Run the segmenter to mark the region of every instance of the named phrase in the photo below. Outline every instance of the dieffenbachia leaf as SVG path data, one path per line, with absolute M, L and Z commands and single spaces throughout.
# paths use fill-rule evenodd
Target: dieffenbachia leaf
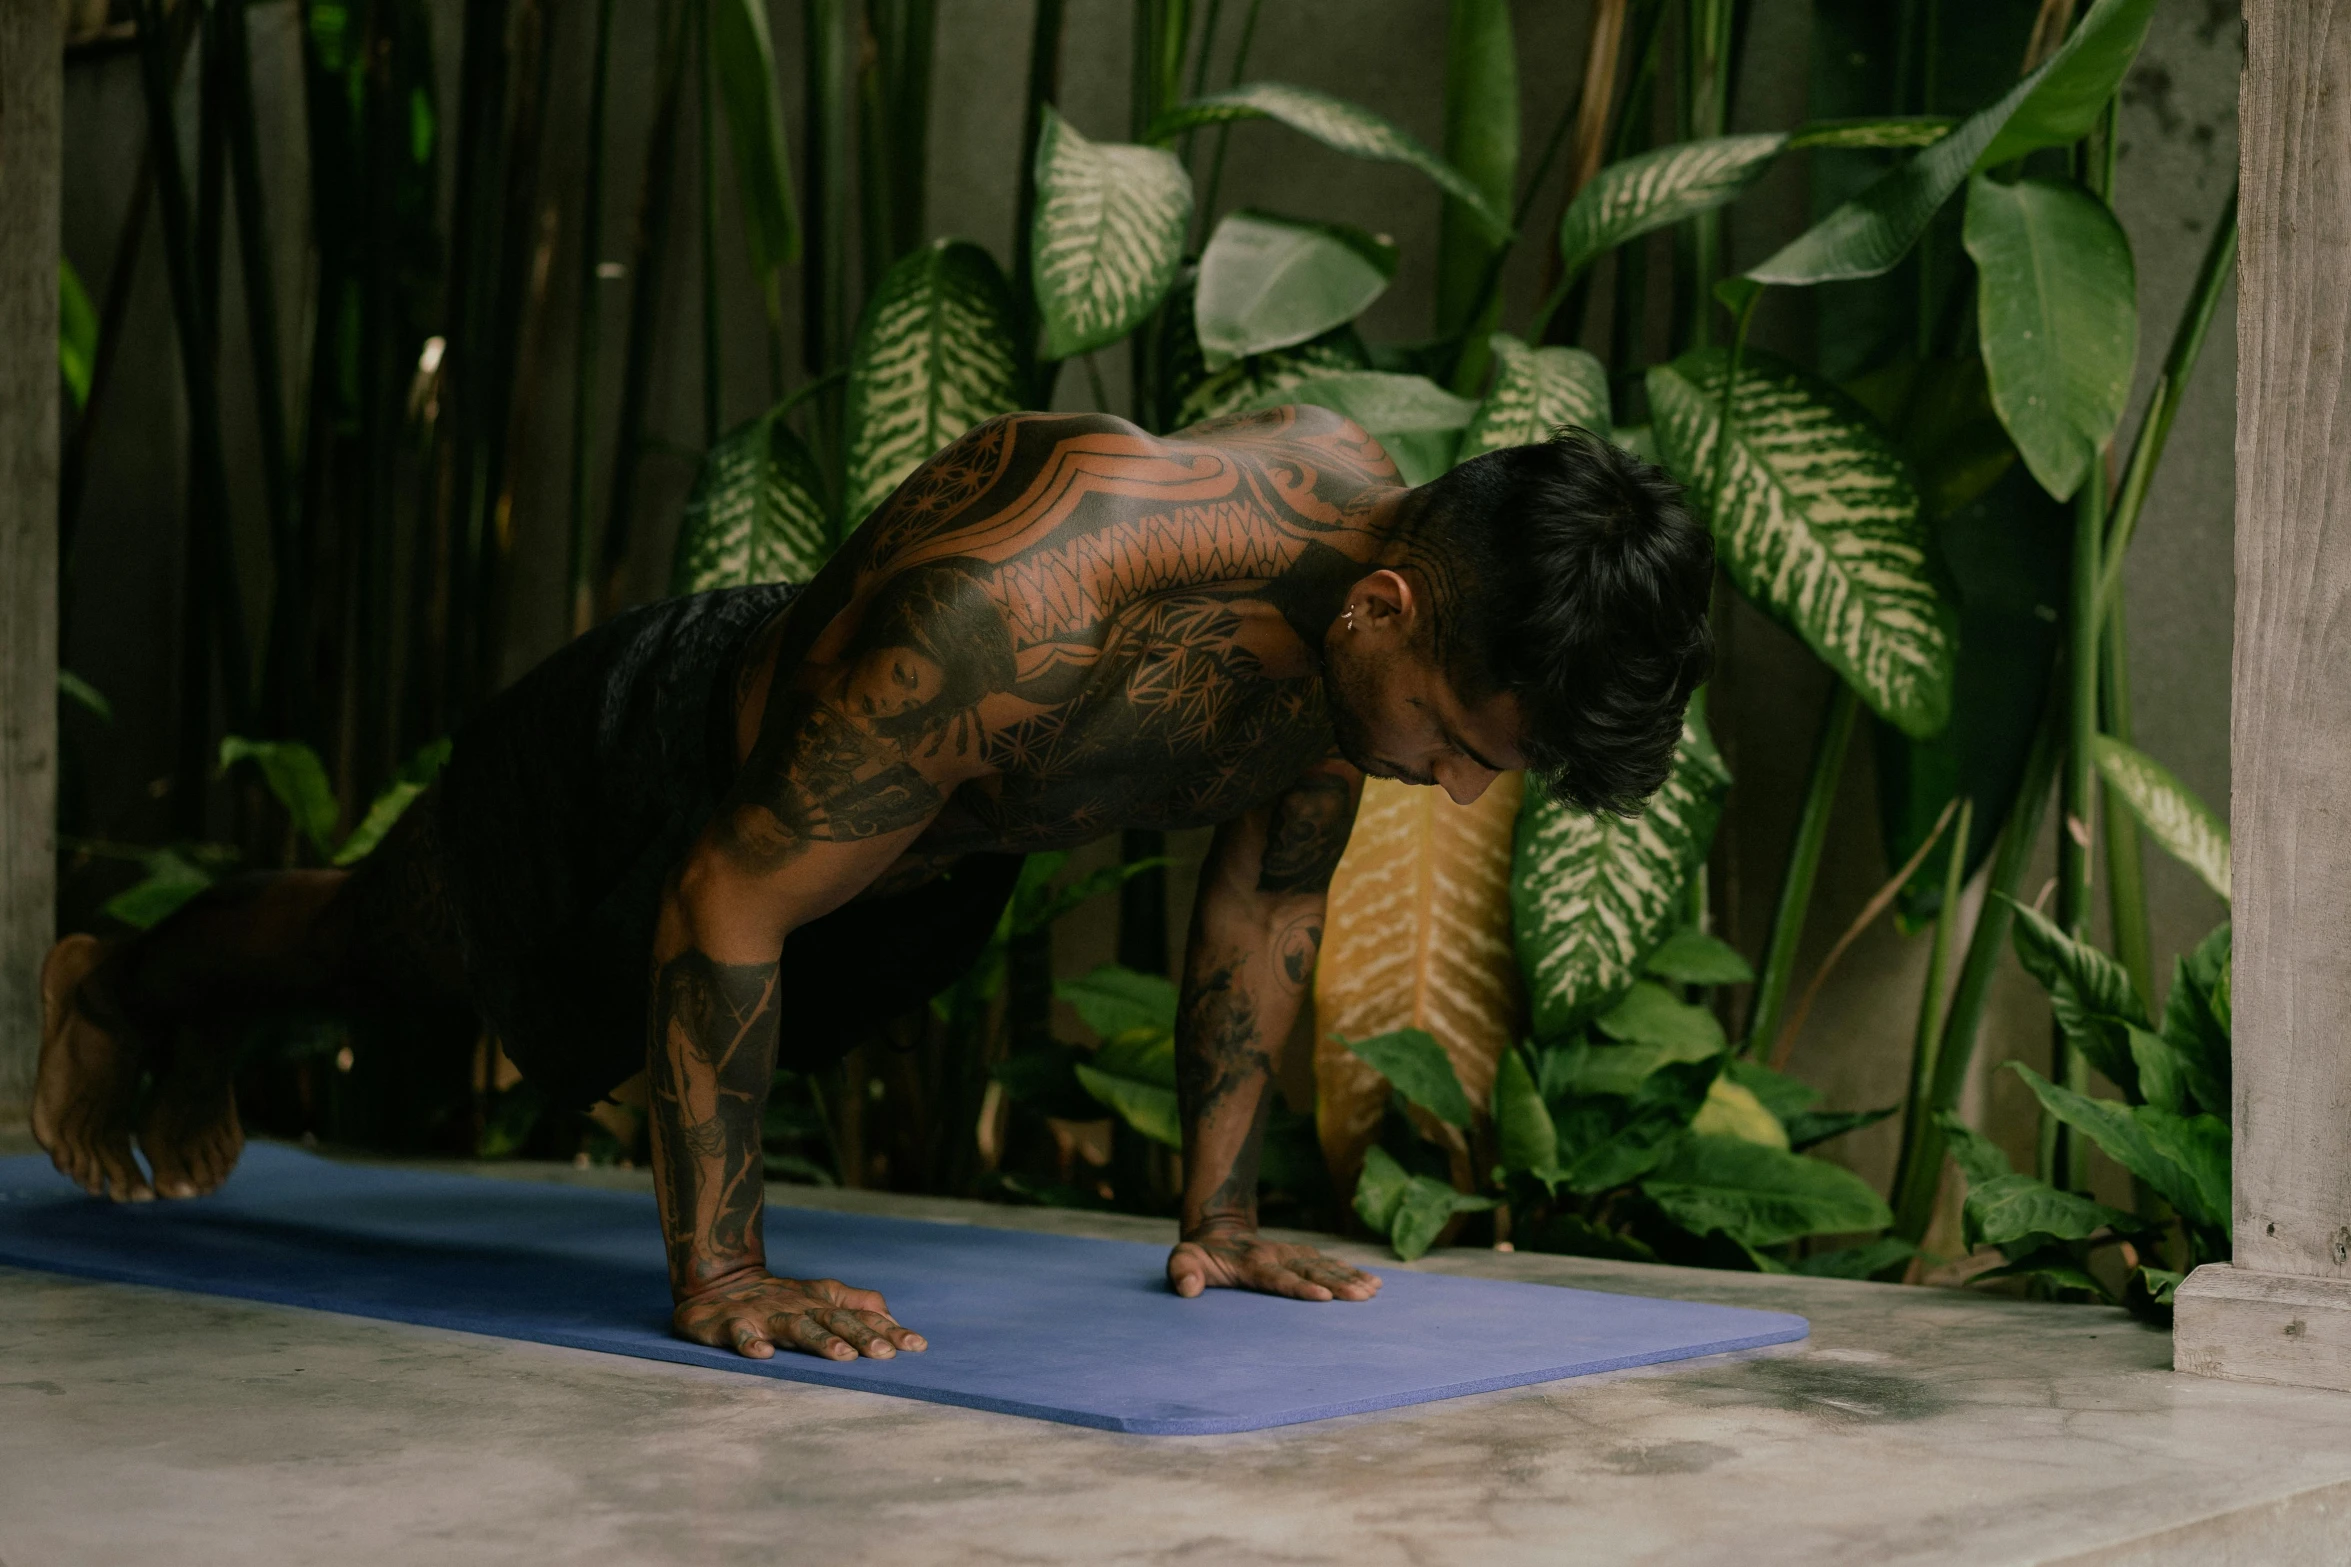
M 1852 149 L 1916 148 L 1933 144 L 1951 131 L 1957 122 L 1948 116 L 1916 116 L 1869 119 L 1826 120 L 1809 122 L 1787 136 L 1786 150 L 1813 148 Z
M 1715 535 L 1721 560 L 1742 593 L 1795 632 L 1878 713 L 1915 738 L 1935 735 L 1949 718 L 1956 656 L 1956 615 L 1927 570 L 1927 533 L 1913 481 L 1884 434 L 1864 410 L 1838 389 L 1777 357 L 1750 348 L 1742 355 L 1732 405 L 1732 436 L 1715 485 L 1727 352 L 1706 349 L 1649 370 L 1647 381 L 1659 447 Z
M 1191 214 L 1191 181 L 1179 160 L 1161 147 L 1096 143 L 1082 136 L 1048 104 L 1036 153 L 1037 201 L 1032 225 L 1033 284 L 1046 336 L 1044 357 L 1058 360 L 1087 352 L 1126 335 L 1152 312 L 1175 279 Z
M 1684 886 L 1709 849 L 1731 779 L 1701 720 L 1687 719 L 1674 769 L 1641 816 L 1629 820 L 1586 813 L 1555 801 L 1540 787 L 1528 787 L 1518 823 L 1512 885 L 1513 928 L 1537 1039 L 1560 1039 L 1625 994 L 1641 973 L 1641 965 L 1680 919 Z
M 1717 1078 L 1709 1087 L 1707 1099 L 1690 1125 L 1691 1132 L 1704 1136 L 1725 1136 L 1785 1151 L 1791 1147 L 1789 1131 L 1752 1090 L 1725 1076 Z
M 1244 209 L 1220 220 L 1201 258 L 1194 300 L 1195 326 L 1208 370 L 1221 370 L 1240 357 L 1295 346 L 1354 319 L 1384 292 L 1397 267 L 1397 251 L 1393 242 L 1347 225 L 1315 222 Z
M 1469 423 L 1477 405 L 1452 394 L 1424 376 L 1373 371 L 1349 371 L 1324 375 L 1262 393 L 1242 405 L 1242 410 L 1306 403 L 1331 409 L 1353 420 L 1381 442 L 1408 485 L 1426 484 L 1452 467 L 1462 429 Z
M 1456 462 L 1494 450 L 1548 440 L 1563 425 L 1580 425 L 1605 438 L 1611 433 L 1610 404 L 1606 371 L 1590 353 L 1572 347 L 1530 347 L 1508 333 L 1493 333 L 1488 340 L 1495 361 L 1492 386 L 1464 430 L 1456 456 Z
M 2073 938 L 2035 910 L 2009 899 L 2013 914 L 2012 943 L 2022 966 L 2048 990 L 2055 1019 L 2068 1040 L 2097 1068 L 2132 1097 L 2140 1097 L 2139 1078 L 2130 1032 L 2147 1028 L 2146 1008 L 2122 965 L 2095 946 Z
M 2008 186 L 1980 175 L 1970 181 L 1963 240 L 1977 267 L 1979 335 L 1993 406 L 2034 476 L 2054 499 L 2069 498 L 2099 463 L 2100 451 L 2119 423 L 2131 386 L 2138 332 L 2134 268 L 2128 238 L 2107 205 L 2070 180 L 2025 179 Z
M 1012 326 L 1013 302 L 1000 272 L 985 249 L 965 241 L 941 240 L 907 255 L 889 269 L 865 310 L 853 351 L 848 389 L 849 439 L 845 522 L 853 528 L 920 465 L 978 422 L 1023 406 L 1022 384 Z
M 1646 972 L 1685 984 L 1710 986 L 1753 983 L 1755 976 L 1752 968 L 1735 950 L 1718 938 L 1689 927 L 1675 932 L 1646 960 Z
M 1511 232 L 1511 225 L 1470 179 L 1414 137 L 1370 109 L 1309 88 L 1281 82 L 1253 82 L 1171 107 L 1150 127 L 1148 139 L 1159 143 L 1196 126 L 1254 118 L 1269 118 L 1342 153 L 1370 160 L 1403 164 L 1423 174 L 1478 215 L 1497 236 Z
M 815 461 L 797 434 L 772 410 L 723 435 L 705 454 L 683 512 L 673 559 L 670 590 L 675 596 L 756 583 L 804 583 L 812 579 L 831 551 L 831 526 L 823 500 L 824 484 Z
M 2166 998 L 2160 1033 L 2181 1066 L 2186 1086 L 2202 1110 L 2225 1115 L 2230 1110 L 2232 1073 L 2229 986 L 2232 938 L 2230 925 L 2222 924 L 2190 953 L 2175 960 L 2171 987 Z
M 2019 1061 L 2008 1064 L 2025 1080 L 2050 1114 L 2084 1134 L 2167 1201 L 2192 1225 L 2226 1234 L 2232 1221 L 2231 1140 L 2229 1122 L 2210 1114 L 2185 1116 L 2149 1105 L 2131 1106 L 2084 1095 L 2047 1080 Z
M 2067 144 L 2085 134 L 2127 70 L 2143 39 L 2155 0 L 2095 0 L 2079 25 L 2051 57 L 2010 91 L 1883 176 L 1746 274 L 1760 283 L 1800 285 L 1881 275 L 1900 261 L 1946 200 L 1974 173 L 2006 164 L 2037 148 Z
M 1507 1170 L 1526 1171 L 1540 1176 L 1555 1173 L 1558 1155 L 1557 1129 L 1521 1053 L 1516 1048 L 1505 1051 L 1498 1063 L 1491 1112 L 1500 1164 Z
M 1721 1233 L 1750 1247 L 1773 1246 L 1811 1234 L 1875 1231 L 1891 1225 L 1892 1215 L 1876 1191 L 1850 1170 L 1740 1138 L 1696 1135 L 1682 1139 L 1641 1182 L 1641 1190 L 1677 1223 L 1696 1234 Z
M 2231 898 L 2229 827 L 2196 795 L 2153 758 L 2103 734 L 2094 740 L 2096 762 L 2101 778 L 2164 849 L 2190 869 L 2224 900 Z
M 1662 147 L 1602 168 L 1580 189 L 1563 214 L 1559 234 L 1563 277 L 1573 278 L 1606 252 L 1636 237 L 1728 203 L 1749 187 L 1788 143 L 1784 132 L 1719 137 Z

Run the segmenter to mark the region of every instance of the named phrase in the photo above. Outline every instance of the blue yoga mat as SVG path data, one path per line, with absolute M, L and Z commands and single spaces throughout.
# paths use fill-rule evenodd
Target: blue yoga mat
M 336 1163 L 280 1146 L 255 1144 L 219 1194 L 188 1202 L 117 1205 L 84 1196 L 38 1156 L 0 1160 L 0 1264 L 245 1298 L 907 1397 L 1126 1432 L 1188 1436 L 1259 1429 L 1804 1338 L 1805 1319 L 1780 1313 L 1390 1269 L 1373 1302 L 1308 1304 L 1225 1290 L 1182 1301 L 1165 1286 L 1163 1246 L 769 1206 L 765 1229 L 770 1259 L 799 1277 L 834 1277 L 883 1292 L 896 1316 L 928 1337 L 929 1352 L 840 1364 L 788 1352 L 758 1362 L 670 1337 L 668 1291 L 653 1200 L 645 1195 Z

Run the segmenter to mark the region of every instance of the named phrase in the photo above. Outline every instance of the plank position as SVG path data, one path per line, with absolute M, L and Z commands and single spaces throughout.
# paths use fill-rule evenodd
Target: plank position
M 240 1024 L 286 1010 L 479 1012 L 554 1103 L 583 1106 L 648 1069 L 655 1180 L 680 1336 L 762 1359 L 785 1347 L 842 1360 L 925 1348 L 872 1291 L 771 1273 L 762 1243 L 762 1112 L 776 1065 L 825 1065 L 880 1020 L 918 1006 L 972 962 L 997 922 L 1022 853 L 1076 846 L 1123 827 L 1217 827 L 1187 940 L 1177 1043 L 1184 1142 L 1181 1238 L 1166 1264 L 1176 1294 L 1233 1286 L 1314 1301 L 1369 1299 L 1377 1277 L 1256 1231 L 1257 1161 L 1283 1043 L 1312 980 L 1330 884 L 1366 773 L 1439 788 L 1466 804 L 1506 769 L 1528 768 L 1581 809 L 1635 811 L 1668 773 L 1688 695 L 1708 667 L 1712 546 L 1663 474 L 1582 430 L 1485 455 L 1411 490 L 1374 439 L 1336 414 L 1303 406 L 1213 422 L 1161 439 L 1108 415 L 1012 415 L 977 426 L 909 478 L 807 586 L 725 590 L 638 608 L 574 642 L 488 705 L 460 734 L 448 769 L 360 868 L 252 874 L 220 884 L 150 931 L 114 944 L 71 935 L 49 954 L 33 1130 L 62 1172 L 116 1201 L 198 1196 L 220 1185 L 242 1150 L 230 1074 Z M 153 1184 L 131 1154 L 134 1095 L 149 1072 L 156 1085 L 136 1130 Z

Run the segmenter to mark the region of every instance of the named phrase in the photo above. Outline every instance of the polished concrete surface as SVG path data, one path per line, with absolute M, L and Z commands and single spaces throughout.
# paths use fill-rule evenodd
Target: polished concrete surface
M 127 1562 L 266 1567 L 297 1563 L 1351 1563 L 2306 1563 L 2351 1562 L 2351 1396 L 2205 1381 L 2170 1372 L 2168 1339 L 2111 1310 L 2029 1304 L 1940 1291 L 1458 1251 L 1425 1260 L 1430 1269 L 1799 1311 L 1814 1322 L 1809 1342 L 1236 1437 L 1149 1438 L 286 1308 L 0 1269 L 0 1564 L 11 1567 Z M 1163 1238 L 1152 1221 L 794 1188 L 774 1200 L 1123 1238 Z M 641 1184 L 642 1173 L 507 1167 L 508 1176 Z

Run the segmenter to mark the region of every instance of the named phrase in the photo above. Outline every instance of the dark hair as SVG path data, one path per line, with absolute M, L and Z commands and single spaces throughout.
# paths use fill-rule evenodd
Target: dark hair
M 1665 472 L 1581 427 L 1564 426 L 1549 441 L 1480 454 L 1422 488 L 1406 531 L 1407 563 L 1420 567 L 1435 589 L 1435 651 L 1448 677 L 1468 701 L 1511 692 L 1526 715 L 1520 750 L 1556 799 L 1588 811 L 1636 815 L 1671 773 L 1688 697 L 1711 669 L 1712 539 L 1684 506 L 1680 488 Z

